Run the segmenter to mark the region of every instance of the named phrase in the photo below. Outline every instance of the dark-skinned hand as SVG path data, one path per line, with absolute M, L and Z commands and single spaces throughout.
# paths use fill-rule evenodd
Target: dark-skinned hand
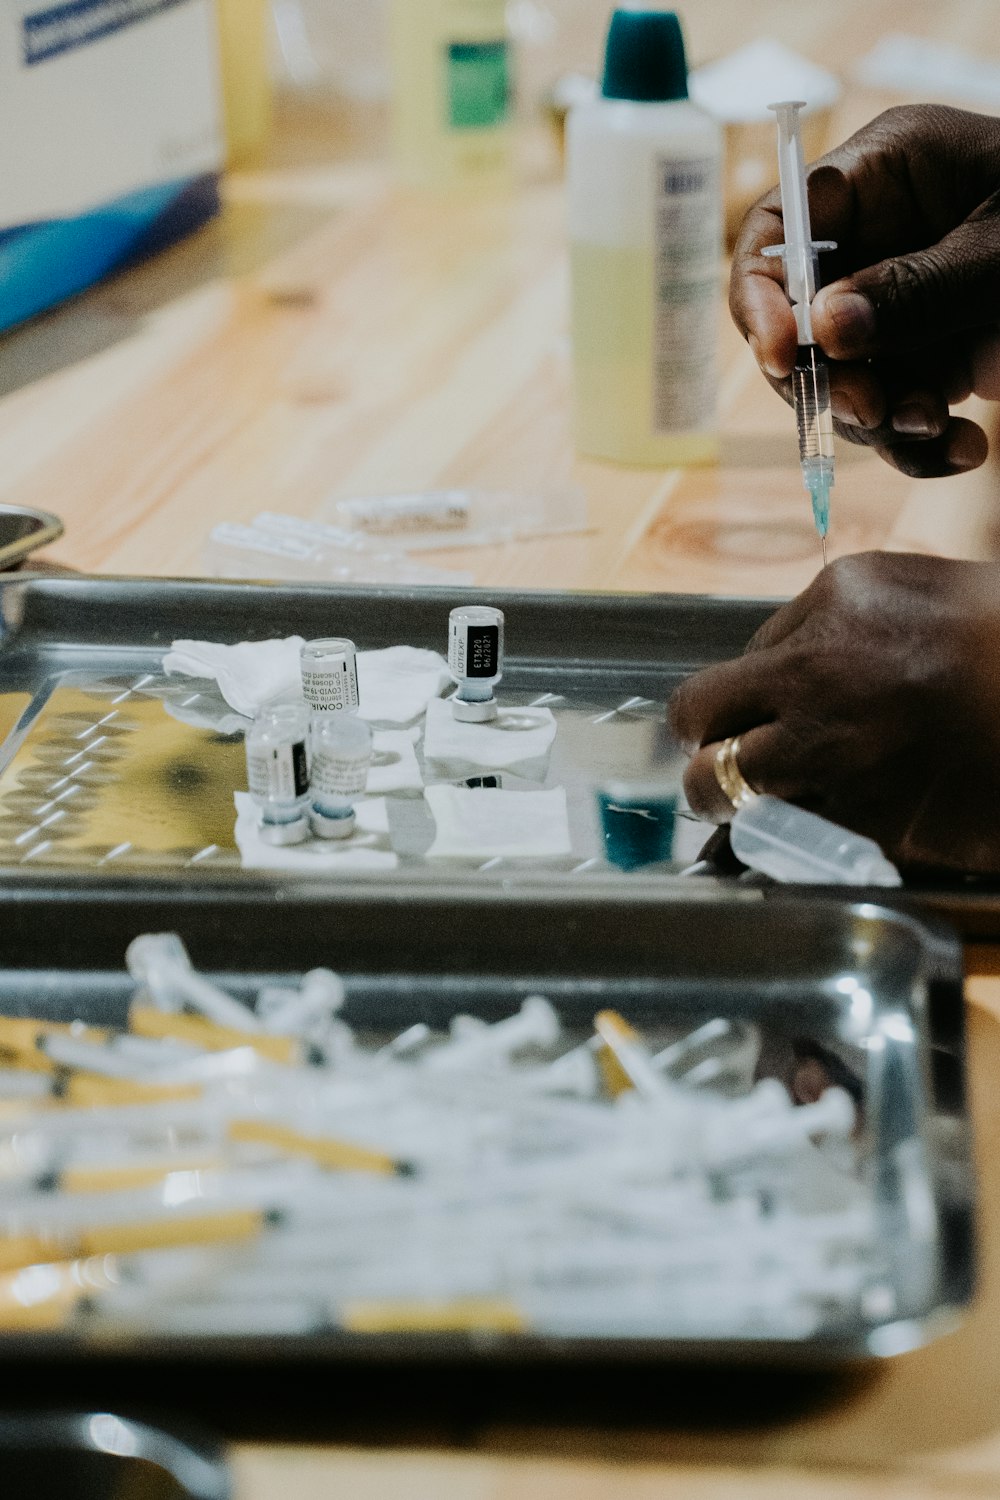
M 831 360 L 831 400 L 839 436 L 874 447 L 890 463 L 915 478 L 943 476 L 978 467 L 988 453 L 985 434 L 973 421 L 950 415 L 949 408 L 974 393 L 991 400 L 1000 398 L 1000 119 L 938 106 L 908 106 L 887 111 L 810 168 L 808 183 L 813 237 L 838 241 L 838 250 L 820 258 L 823 287 L 813 303 L 813 334 Z M 734 253 L 730 298 L 731 313 L 772 385 L 790 400 L 789 376 L 795 360 L 795 323 L 783 288 L 781 261 L 763 257 L 760 250 L 785 239 L 777 188 L 759 201 L 745 219 Z
M 877 840 L 890 858 L 903 865 L 1000 873 L 1000 566 L 900 554 L 870 553 L 834 561 L 800 597 L 778 610 L 759 630 L 742 658 L 706 669 L 682 684 L 670 702 L 674 733 L 692 756 L 684 784 L 694 811 L 717 822 L 728 821 L 733 809 L 719 787 L 712 762 L 722 740 L 740 735 L 739 767 L 753 788 L 803 805 Z

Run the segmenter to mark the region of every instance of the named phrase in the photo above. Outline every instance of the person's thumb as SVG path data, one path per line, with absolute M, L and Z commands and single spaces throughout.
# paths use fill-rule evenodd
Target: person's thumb
M 968 219 L 936 244 L 865 267 L 820 290 L 813 304 L 813 334 L 828 356 L 839 360 L 860 359 L 909 351 L 985 325 L 994 325 L 1000 316 L 1000 221 L 994 216 Z

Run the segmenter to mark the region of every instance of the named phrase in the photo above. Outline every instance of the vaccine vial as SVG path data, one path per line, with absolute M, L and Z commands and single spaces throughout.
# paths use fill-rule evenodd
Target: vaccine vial
M 504 630 L 504 616 L 500 610 L 485 606 L 462 606 L 451 611 L 449 621 L 448 668 L 458 685 L 457 693 L 450 699 L 454 718 L 468 722 L 486 722 L 497 717 L 498 707 L 493 690 L 502 675 Z
M 303 692 L 307 704 L 314 715 L 324 715 L 342 712 L 352 714 L 358 712 L 359 698 L 355 643 L 345 638 L 324 638 L 305 642 L 301 648 L 300 661 Z
M 261 838 L 269 844 L 286 845 L 302 842 L 310 831 L 307 817 L 309 781 L 307 753 L 308 712 L 303 704 L 292 703 L 261 709 L 247 733 L 245 742 L 249 791 L 259 811 Z
M 355 826 L 354 800 L 365 793 L 372 756 L 372 731 L 367 722 L 351 713 L 327 713 L 313 718 L 311 734 L 310 808 L 309 821 L 314 836 L 326 839 L 341 839 L 350 836 Z

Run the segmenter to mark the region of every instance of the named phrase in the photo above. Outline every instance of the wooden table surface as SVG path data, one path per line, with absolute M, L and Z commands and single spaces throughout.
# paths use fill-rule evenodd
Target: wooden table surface
M 265 507 L 311 516 L 331 492 L 461 485 L 532 492 L 577 483 L 587 494 L 592 533 L 477 552 L 438 554 L 441 564 L 471 569 L 480 584 L 724 592 L 774 596 L 799 590 L 815 574 L 820 556 L 795 458 L 792 416 L 761 378 L 743 342 L 720 313 L 722 461 L 716 468 L 662 472 L 575 461 L 570 446 L 566 255 L 563 196 L 550 156 L 529 153 L 521 188 L 509 197 L 431 197 L 398 192 L 377 162 L 335 157 L 322 129 L 286 128 L 270 168 L 236 174 L 228 182 L 225 217 L 193 240 L 0 342 L 0 496 L 54 510 L 66 520 L 67 538 L 48 555 L 86 571 L 198 574 L 207 531 L 218 519 L 246 520 Z M 1000 57 L 996 0 L 768 0 L 715 0 L 689 9 L 688 28 L 692 58 L 709 58 L 756 34 L 771 33 L 844 73 L 892 24 Z M 905 480 L 863 450 L 841 443 L 834 501 L 833 552 L 882 547 L 988 556 L 993 542 L 992 471 L 936 482 Z M 830 130 L 840 139 L 888 101 L 850 86 Z M 581 0 L 573 56 L 596 46 L 606 6 Z
M 289 109 L 270 164 L 229 178 L 223 218 L 183 245 L 0 341 L 0 499 L 56 510 L 68 531 L 49 559 L 89 571 L 195 575 L 209 526 L 271 508 L 311 516 L 332 492 L 465 485 L 525 491 L 579 484 L 587 494 L 591 532 L 581 536 L 436 556 L 441 565 L 469 568 L 481 584 L 781 595 L 802 588 L 818 569 L 818 549 L 796 465 L 791 415 L 760 377 L 738 336 L 722 317 L 722 463 L 690 472 L 629 471 L 575 460 L 570 447 L 567 275 L 561 187 L 543 150 L 527 151 L 520 187 L 509 197 L 435 199 L 399 192 L 373 153 L 337 153 L 317 116 Z M 888 1364 L 832 1403 L 801 1415 L 710 1426 L 670 1417 L 603 1428 L 600 1420 L 485 1422 L 464 1438 L 411 1447 L 274 1445 L 237 1447 L 238 1500 L 333 1500 L 597 1500 L 598 1496 L 836 1500 L 1000 1495 L 1000 978 L 978 977 L 970 986 L 972 1078 L 981 1173 L 983 1286 L 966 1326 L 929 1349 Z M 686 23 L 693 60 L 709 59 L 758 34 L 773 34 L 842 74 L 889 29 L 905 29 L 1000 61 L 1000 7 L 991 0 L 720 0 L 689 8 Z M 942 482 L 910 482 L 861 450 L 840 445 L 832 541 L 834 554 L 878 546 L 984 558 L 996 554 L 996 469 Z M 830 133 L 840 139 L 891 100 L 849 84 Z M 580 0 L 572 46 L 592 57 L 607 8 Z

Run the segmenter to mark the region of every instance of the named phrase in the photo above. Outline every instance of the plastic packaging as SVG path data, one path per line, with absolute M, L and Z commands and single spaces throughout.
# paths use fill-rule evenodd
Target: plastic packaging
M 434 186 L 502 182 L 510 170 L 512 96 L 505 0 L 392 0 L 390 19 L 393 142 L 400 175 L 413 185 Z
M 572 487 L 534 494 L 472 489 L 453 489 L 338 498 L 329 501 L 322 514 L 357 533 L 395 545 L 407 551 L 491 545 L 517 539 L 587 530 L 587 500 L 582 490 Z
M 602 97 L 572 108 L 566 128 L 571 251 L 576 443 L 582 454 L 638 465 L 674 465 L 711 461 L 716 455 L 716 364 L 722 233 L 721 167 L 722 134 L 717 122 L 688 100 L 686 64 L 679 22 L 673 13 L 616 10 L 608 38 Z
M 730 829 L 730 841 L 734 853 L 744 864 L 781 882 L 897 887 L 903 883 L 897 868 L 887 860 L 875 842 L 851 832 L 819 816 L 767 795 L 760 795 L 734 813 Z
M 226 522 L 213 527 L 205 546 L 204 563 L 207 575 L 228 578 L 263 578 L 302 581 L 320 581 L 462 587 L 472 582 L 472 574 L 423 566 L 392 550 L 382 552 L 368 548 L 360 538 L 349 539 L 342 531 L 340 542 L 314 535 L 283 533 L 271 529 Z

